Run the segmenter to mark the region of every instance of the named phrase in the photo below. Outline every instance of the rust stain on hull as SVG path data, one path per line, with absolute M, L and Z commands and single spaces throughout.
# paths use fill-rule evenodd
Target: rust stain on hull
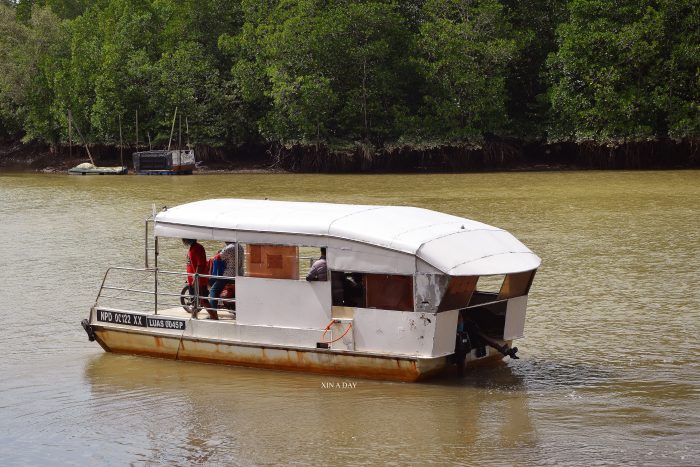
M 255 346 L 216 342 L 173 336 L 154 335 L 102 328 L 95 331 L 98 343 L 108 352 L 140 355 L 168 359 L 269 369 L 307 372 L 330 375 L 411 382 L 422 380 L 446 373 L 451 369 L 446 357 L 431 359 L 422 359 L 407 357 L 381 356 L 366 356 L 354 354 L 345 354 L 313 349 L 288 349 L 275 347 Z M 501 359 L 489 354 L 487 358 L 468 363 L 468 366 Z
M 258 368 L 297 371 L 372 379 L 403 381 L 416 381 L 441 372 L 443 365 L 420 365 L 416 359 L 407 358 L 347 355 L 325 351 L 285 349 L 261 346 L 257 347 L 207 341 L 165 336 L 157 336 L 106 329 L 97 329 L 96 338 L 105 351 L 126 354 L 133 354 L 153 357 Z

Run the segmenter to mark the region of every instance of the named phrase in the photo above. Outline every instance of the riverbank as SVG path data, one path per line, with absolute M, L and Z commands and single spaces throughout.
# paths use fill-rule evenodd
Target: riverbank
M 52 146 L 40 143 L 25 144 L 15 142 L 0 144 L 0 170 L 8 170 L 50 173 L 61 173 L 81 163 L 89 162 L 90 158 L 85 148 L 80 146 Z M 276 171 L 271 164 L 262 147 L 246 145 L 242 145 L 236 148 L 214 148 L 207 146 L 196 146 L 195 151 L 198 162 L 198 171 L 203 173 L 264 172 Z M 121 151 L 118 147 L 106 145 L 91 145 L 88 150 L 97 166 L 116 166 L 125 165 L 133 171 L 132 153 L 136 151 L 137 147 L 124 147 Z M 149 149 L 140 146 L 141 151 Z
M 356 144 L 341 148 L 333 148 L 323 145 L 244 144 L 230 147 L 216 148 L 204 145 L 195 146 L 199 173 L 272 172 L 323 173 L 438 173 L 500 171 L 584 170 L 591 169 L 618 170 L 700 168 L 700 144 L 692 141 L 655 141 L 619 144 L 615 146 L 592 143 L 567 143 L 549 144 L 502 141 L 488 141 L 480 146 L 459 145 L 389 146 L 378 148 Z M 0 145 L 0 169 L 58 173 L 89 160 L 85 147 L 51 146 L 40 143 L 25 144 L 14 142 Z M 97 165 L 112 166 L 124 164 L 131 169 L 134 147 L 120 148 L 106 145 L 92 145 L 89 151 Z

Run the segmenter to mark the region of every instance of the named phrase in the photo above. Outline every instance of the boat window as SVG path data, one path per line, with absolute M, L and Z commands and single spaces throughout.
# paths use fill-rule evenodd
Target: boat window
M 478 276 L 461 276 L 457 277 L 450 277 L 448 285 L 445 294 L 439 304 L 438 311 L 444 311 L 457 309 L 466 307 L 468 305 L 477 284 Z
M 280 279 L 290 279 L 295 280 L 299 279 L 299 248 L 296 246 L 289 246 L 258 244 L 246 244 L 244 250 L 245 257 L 243 275 L 249 277 L 269 278 Z
M 476 285 L 477 292 L 498 294 L 502 287 L 503 283 L 505 279 L 505 275 L 491 275 L 489 276 L 480 276 Z
M 469 306 L 474 306 L 479 304 L 492 302 L 498 300 L 498 294 L 501 289 L 505 279 L 505 275 L 493 275 L 489 276 L 479 276 L 476 286 L 476 290 L 473 294 L 469 302 Z
M 313 264 L 320 258 L 322 253 L 320 247 L 316 247 L 300 246 L 299 251 L 298 276 L 300 280 L 305 280 L 311 269 Z M 325 280 L 329 280 L 327 276 Z
M 365 295 L 364 274 L 355 272 L 332 271 L 331 276 L 332 306 L 340 306 L 364 308 L 366 306 Z
M 365 300 L 367 308 L 373 308 L 404 311 L 413 311 L 413 276 L 378 274 L 365 274 L 364 278 Z

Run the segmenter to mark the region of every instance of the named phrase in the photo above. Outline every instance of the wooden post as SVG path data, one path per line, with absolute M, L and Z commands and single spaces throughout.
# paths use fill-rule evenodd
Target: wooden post
M 96 166 L 91 154 L 88 146 L 77 124 L 75 124 L 76 130 L 84 145 L 86 149 L 89 159 L 93 166 Z
M 178 108 L 176 106 L 175 110 L 172 123 L 170 137 L 167 150 L 169 151 L 171 147 L 171 145 L 174 129 L 175 123 L 176 122 L 177 112 Z
M 70 109 L 69 109 L 67 114 L 68 122 L 68 128 L 69 148 L 69 156 L 71 160 L 72 158 L 72 121 L 71 123 L 72 118 L 72 114 Z
M 118 115 L 119 127 L 119 138 L 120 158 L 121 166 L 124 167 L 123 152 L 122 130 L 121 119 L 121 115 Z
M 135 114 L 135 122 L 136 140 L 135 144 L 136 146 L 136 151 L 138 151 L 139 134 L 138 127 L 138 109 L 136 109 Z

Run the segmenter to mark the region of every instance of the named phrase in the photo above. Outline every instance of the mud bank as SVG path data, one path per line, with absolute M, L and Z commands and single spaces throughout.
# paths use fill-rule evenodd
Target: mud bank
M 11 170 L 44 172 L 48 173 L 63 172 L 81 163 L 90 161 L 87 151 L 84 147 L 52 146 L 40 143 L 5 143 L 0 145 L 0 170 Z M 266 145 L 243 145 L 227 148 L 215 148 L 204 145 L 194 146 L 200 172 L 274 171 Z M 147 150 L 147 147 L 119 147 L 104 145 L 90 145 L 89 152 L 97 166 L 115 166 L 126 165 L 131 171 L 133 167 L 132 152 Z
M 381 148 L 359 145 L 339 149 L 321 145 L 244 144 L 230 147 L 218 148 L 202 145 L 195 146 L 199 171 L 203 173 L 236 172 L 250 172 L 365 173 L 468 172 L 512 170 L 580 170 L 593 169 L 618 170 L 700 168 L 700 142 L 668 140 L 618 144 L 614 146 L 594 143 L 527 144 L 516 141 L 489 141 L 478 147 L 465 145 L 438 145 L 427 147 L 405 146 L 389 146 Z M 38 143 L 0 143 L 0 169 L 61 172 L 89 159 L 85 147 L 52 146 Z M 111 166 L 124 164 L 131 169 L 134 147 L 119 148 L 105 145 L 92 145 L 90 152 L 97 165 Z
M 663 141 L 633 143 L 611 146 L 589 143 L 565 143 L 557 144 L 523 143 L 515 141 L 491 141 L 477 147 L 462 145 L 443 145 L 428 147 L 398 146 L 375 149 L 359 147 L 343 150 L 333 150 L 323 146 L 273 146 L 270 151 L 272 166 L 294 172 L 380 173 L 385 172 L 467 172 L 513 170 L 577 170 L 594 169 L 617 170 L 695 168 L 700 167 L 700 142 L 683 142 Z

